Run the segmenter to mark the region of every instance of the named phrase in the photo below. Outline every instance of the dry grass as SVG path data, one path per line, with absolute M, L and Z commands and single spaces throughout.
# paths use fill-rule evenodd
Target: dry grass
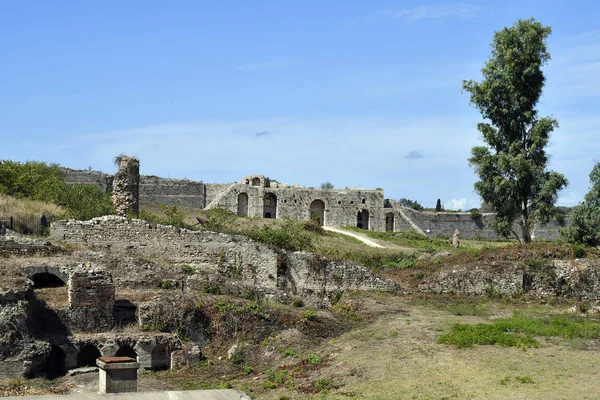
M 43 214 L 48 215 L 53 215 L 59 217 L 63 217 L 67 212 L 59 206 L 53 204 L 27 199 L 21 199 L 5 195 L 0 195 L 0 216 L 8 216 L 28 218 L 29 217 L 39 217 Z
M 538 339 L 546 345 L 542 348 L 525 350 L 495 346 L 476 346 L 465 350 L 435 343 L 436 339 L 454 323 L 480 323 L 519 309 L 538 315 L 552 315 L 564 313 L 567 307 L 529 304 L 506 304 L 484 299 L 458 299 L 459 304 L 480 304 L 485 310 L 484 315 L 458 316 L 451 308 L 443 310 L 452 299 L 443 298 L 428 305 L 428 300 L 380 295 L 369 295 L 363 300 L 366 307 L 377 306 L 376 311 L 380 316 L 373 322 L 334 339 L 327 340 L 315 349 L 316 353 L 329 354 L 329 366 L 312 375 L 311 380 L 326 379 L 332 384 L 327 394 L 305 395 L 296 391 L 282 388 L 261 393 L 255 399 L 278 399 L 284 396 L 295 399 L 555 399 L 597 399 L 595 379 L 600 351 L 600 341 L 586 341 L 585 346 L 565 339 Z M 233 387 L 240 387 L 244 384 L 239 381 Z M 399 312 L 400 308 L 407 309 L 408 313 Z

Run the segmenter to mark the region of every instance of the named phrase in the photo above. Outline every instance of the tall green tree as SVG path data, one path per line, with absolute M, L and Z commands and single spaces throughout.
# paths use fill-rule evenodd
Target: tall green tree
M 591 187 L 589 191 L 586 195 L 583 202 L 577 206 L 573 208 L 570 214 L 570 222 L 568 226 L 561 230 L 561 234 L 570 242 L 584 244 L 591 246 L 600 246 L 600 163 L 596 163 L 590 174 Z
M 559 124 L 553 117 L 539 117 L 536 107 L 541 95 L 545 80 L 542 68 L 550 59 L 545 40 L 551 34 L 551 29 L 532 19 L 520 20 L 512 26 L 495 33 L 492 45 L 492 54 L 482 69 L 483 79 L 480 83 L 473 80 L 463 81 L 463 89 L 470 94 L 470 101 L 480 112 L 485 121 L 476 125 L 487 145 L 473 147 L 469 164 L 475 168 L 480 180 L 475 183 L 475 189 L 485 202 L 492 205 L 497 214 L 495 227 L 498 233 L 506 237 L 513 233 L 521 242 L 531 242 L 535 226 L 547 223 L 551 217 L 558 194 L 569 183 L 562 174 L 547 170 L 548 157 L 545 150 L 551 133 Z

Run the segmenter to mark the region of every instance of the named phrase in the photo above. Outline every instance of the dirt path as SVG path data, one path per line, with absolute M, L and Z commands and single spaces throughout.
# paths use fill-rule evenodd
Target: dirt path
M 371 240 L 366 238 L 363 236 L 353 232 L 340 229 L 332 227 L 323 227 L 325 230 L 334 232 L 350 236 L 360 241 L 368 246 L 376 248 L 386 248 L 386 247 Z

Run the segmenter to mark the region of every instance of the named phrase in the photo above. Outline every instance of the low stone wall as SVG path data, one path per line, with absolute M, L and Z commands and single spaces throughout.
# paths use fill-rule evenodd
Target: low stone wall
M 459 266 L 441 271 L 419 285 L 419 291 L 435 293 L 458 293 L 468 295 L 517 295 L 528 292 L 535 293 L 541 296 L 562 296 L 574 298 L 585 298 L 596 301 L 600 299 L 600 259 L 576 259 L 574 260 L 556 260 L 529 266 L 514 262 L 479 263 Z
M 314 254 L 302 252 L 295 252 L 286 255 L 278 273 L 278 284 L 286 294 L 303 298 L 322 306 L 327 306 L 332 296 L 348 291 L 361 290 L 379 290 L 393 292 L 403 291 L 394 282 L 384 279 L 368 270 L 359 264 L 341 260 L 331 260 Z

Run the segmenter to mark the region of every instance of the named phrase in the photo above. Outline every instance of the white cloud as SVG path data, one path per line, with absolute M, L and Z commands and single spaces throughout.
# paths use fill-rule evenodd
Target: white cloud
M 467 198 L 462 198 L 460 199 L 453 199 L 444 203 L 444 205 L 445 209 L 452 210 L 460 210 L 464 211 L 469 209 L 473 207 L 468 206 L 471 204 Z
M 391 9 L 382 11 L 377 15 L 380 17 L 387 17 L 404 20 L 411 21 L 428 20 L 438 22 L 453 18 L 462 19 L 470 19 L 474 17 L 480 6 L 472 4 L 460 2 L 461 3 L 447 4 L 436 4 L 420 6 L 412 8 L 400 9 Z

